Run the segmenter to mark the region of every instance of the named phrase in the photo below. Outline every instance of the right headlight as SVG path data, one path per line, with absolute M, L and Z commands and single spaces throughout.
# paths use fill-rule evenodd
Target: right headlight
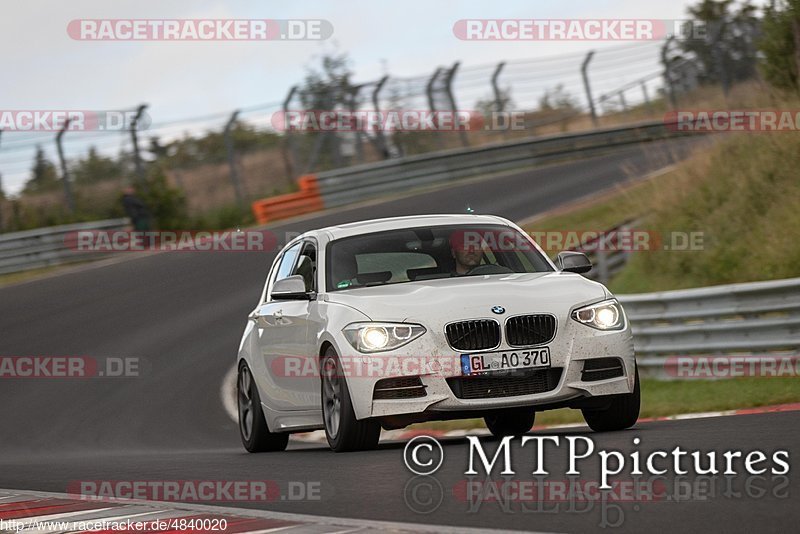
M 625 322 L 623 312 L 619 303 L 614 299 L 604 301 L 577 309 L 572 312 L 572 318 L 582 324 L 601 330 L 618 330 L 623 328 Z
M 385 351 L 394 349 L 404 345 L 424 334 L 426 330 L 422 325 L 407 323 L 388 323 L 366 322 L 364 323 L 353 323 L 343 329 L 343 333 L 350 344 L 359 352 L 366 353 Z

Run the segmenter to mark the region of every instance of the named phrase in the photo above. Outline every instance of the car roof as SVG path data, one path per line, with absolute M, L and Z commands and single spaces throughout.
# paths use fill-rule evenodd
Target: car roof
M 318 230 L 314 233 L 327 232 L 332 240 L 351 236 L 396 229 L 432 226 L 467 224 L 499 224 L 508 225 L 509 221 L 500 217 L 492 215 L 460 214 L 438 214 L 436 215 L 425 215 L 394 217 L 368 220 L 326 227 Z

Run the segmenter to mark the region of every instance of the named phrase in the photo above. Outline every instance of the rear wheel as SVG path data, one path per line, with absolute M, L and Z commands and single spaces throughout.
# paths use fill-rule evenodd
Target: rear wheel
M 251 373 L 246 363 L 243 360 L 239 367 L 237 386 L 237 399 L 239 418 L 239 426 L 240 436 L 245 449 L 252 453 L 261 452 L 271 452 L 282 451 L 286 449 L 289 437 L 289 433 L 276 433 L 270 432 L 262 409 L 259 395 Z
M 485 424 L 491 433 L 496 437 L 501 438 L 507 436 L 517 436 L 525 434 L 532 428 L 535 418 L 535 411 L 531 408 L 526 407 L 524 408 L 517 408 L 500 410 L 484 417 Z
M 608 407 L 602 410 L 595 410 L 583 409 L 582 412 L 585 420 L 591 429 L 598 432 L 616 431 L 626 429 L 632 426 L 637 422 L 640 410 L 640 385 L 638 371 L 636 367 L 635 372 L 634 391 L 628 394 L 614 395 Z
M 336 452 L 342 452 L 372 449 L 376 447 L 379 440 L 381 427 L 378 421 L 369 419 L 357 420 L 353 409 L 349 391 L 339 361 L 338 355 L 333 347 L 328 347 L 322 359 L 321 371 L 322 407 L 326 437 L 331 449 Z

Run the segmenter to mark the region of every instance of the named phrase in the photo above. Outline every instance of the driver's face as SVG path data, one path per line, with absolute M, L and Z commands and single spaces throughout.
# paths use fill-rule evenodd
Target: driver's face
M 482 259 L 483 253 L 481 249 L 476 247 L 463 248 L 461 247 L 457 247 L 453 249 L 454 256 L 456 260 L 460 265 L 471 268 L 480 265 Z

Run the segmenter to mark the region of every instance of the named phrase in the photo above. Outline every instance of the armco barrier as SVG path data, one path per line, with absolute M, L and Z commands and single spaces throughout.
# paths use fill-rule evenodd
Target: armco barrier
M 800 353 L 800 278 L 726 285 L 692 289 L 618 296 L 631 322 L 639 365 L 648 375 L 669 376 L 666 368 L 666 356 L 704 355 L 746 355 L 776 357 L 796 361 Z
M 252 210 L 257 223 L 263 224 L 297 215 L 314 212 L 323 209 L 323 203 L 316 177 L 312 175 L 305 175 L 298 179 L 300 191 L 256 201 L 252 203 Z
M 65 238 L 68 234 L 82 230 L 121 230 L 127 228 L 129 219 L 118 219 L 95 221 L 57 226 L 4 234 L 0 234 L 0 274 L 6 274 L 78 261 L 83 261 L 103 257 L 108 255 L 98 253 L 86 254 L 73 251 L 65 244 Z
M 534 165 L 558 158 L 576 155 L 589 156 L 613 148 L 686 135 L 662 121 L 642 123 L 621 127 L 525 139 L 476 147 L 455 149 L 366 164 L 318 173 L 319 187 L 326 209 L 384 194 L 402 192 L 417 187 L 441 183 Z

